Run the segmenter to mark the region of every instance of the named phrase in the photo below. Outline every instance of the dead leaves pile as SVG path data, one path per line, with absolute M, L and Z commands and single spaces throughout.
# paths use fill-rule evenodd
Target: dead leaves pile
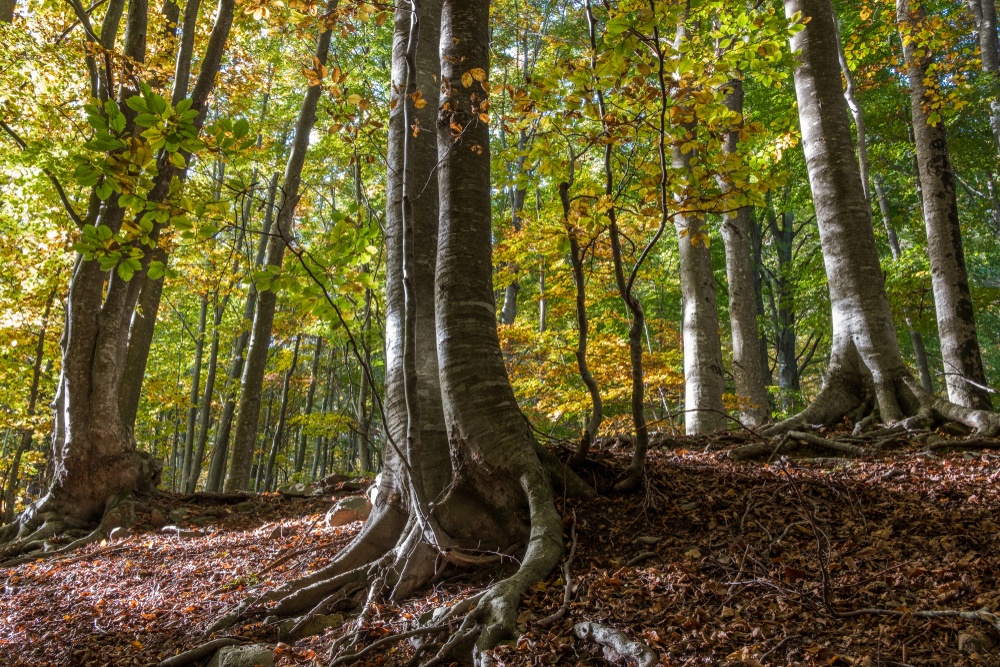
M 882 667 L 1000 665 L 1000 639 L 989 625 L 973 620 L 913 617 L 906 612 L 940 609 L 1000 611 L 1000 459 L 988 451 L 927 458 L 900 450 L 882 459 L 846 462 L 733 463 L 720 451 L 706 453 L 701 448 L 652 451 L 646 492 L 565 506 L 567 541 L 574 508 L 579 548 L 570 569 L 575 589 L 568 615 L 548 628 L 536 623 L 560 608 L 564 586 L 560 569 L 526 596 L 518 622 L 518 638 L 496 650 L 497 665 L 605 665 L 600 649 L 575 638 L 572 624 L 586 620 L 620 629 L 652 646 L 664 665 L 785 665 Z M 255 586 L 262 591 L 324 564 L 358 527 L 338 532 L 318 521 L 330 502 L 264 497 L 259 512 L 246 516 L 211 507 L 220 516 L 203 527 L 204 537 L 183 539 L 149 531 L 121 544 L 90 547 L 91 558 L 25 565 L 6 572 L 0 607 L 0 663 L 16 665 L 147 665 L 199 643 L 202 627 Z M 494 573 L 462 573 L 403 606 L 372 609 L 359 646 L 410 626 L 419 615 L 487 585 Z M 322 665 L 338 631 L 282 648 L 279 665 Z M 599 485 L 613 483 L 613 471 L 625 469 L 627 450 L 598 452 L 592 472 Z M 405 641 L 367 659 L 368 665 L 404 665 L 413 652 Z M 830 613 L 876 607 L 903 614 L 840 619 Z M 259 574 L 291 548 L 303 552 L 272 570 Z M 265 630 L 252 622 L 236 631 L 250 637 Z M 822 578 L 827 573 L 829 606 L 824 601 Z

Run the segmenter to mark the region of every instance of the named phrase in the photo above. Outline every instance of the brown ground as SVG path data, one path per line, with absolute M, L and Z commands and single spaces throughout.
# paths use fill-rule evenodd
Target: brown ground
M 918 455 L 916 445 L 865 462 L 732 463 L 695 440 L 650 453 L 650 483 L 645 494 L 569 504 L 565 509 L 568 542 L 575 510 L 578 549 L 569 569 L 577 589 L 568 616 L 551 627 L 541 629 L 536 622 L 559 608 L 565 587 L 558 571 L 524 600 L 517 641 L 498 649 L 498 665 L 604 665 L 599 649 L 573 637 L 572 624 L 586 619 L 619 628 L 653 646 L 664 665 L 857 665 L 868 667 L 919 665 L 1000 665 L 1000 635 L 988 624 L 977 620 L 886 617 L 837 618 L 832 614 L 870 606 L 906 611 L 939 609 L 1000 611 L 1000 458 L 988 452 L 947 454 L 941 459 Z M 26 564 L 0 573 L 0 665 L 149 665 L 201 643 L 203 627 L 236 602 L 321 566 L 361 527 L 327 528 L 322 520 L 330 499 L 291 500 L 272 495 L 258 498 L 256 512 L 236 512 L 231 505 L 181 502 L 169 497 L 151 503 L 165 514 L 178 506 L 203 524 L 201 537 L 168 536 L 148 527 L 127 540 L 92 546 L 70 558 Z M 418 614 L 474 592 L 499 572 L 460 573 L 402 608 L 375 608 L 359 646 L 407 627 Z M 281 648 L 279 665 L 326 665 L 329 646 L 342 631 L 334 631 Z M 584 475 L 604 488 L 626 464 L 628 451 L 601 451 Z M 413 651 L 406 641 L 359 664 L 404 665 Z M 234 629 L 234 634 L 274 639 L 257 617 Z M 822 602 L 822 571 L 828 573 L 830 606 Z M 274 569 L 263 570 L 292 549 L 301 552 Z M 638 553 L 655 552 L 640 564 L 627 565 Z

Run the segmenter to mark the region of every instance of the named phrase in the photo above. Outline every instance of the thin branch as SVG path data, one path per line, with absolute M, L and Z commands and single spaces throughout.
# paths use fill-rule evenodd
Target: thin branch
M 64 189 L 55 174 L 45 167 L 41 167 L 43 173 L 49 178 L 57 192 L 62 203 L 67 212 L 76 225 L 80 228 L 84 227 L 84 222 L 79 215 L 69 200 Z M 27 145 L 8 124 L 0 119 L 0 126 L 11 138 L 18 146 L 23 151 L 27 150 Z

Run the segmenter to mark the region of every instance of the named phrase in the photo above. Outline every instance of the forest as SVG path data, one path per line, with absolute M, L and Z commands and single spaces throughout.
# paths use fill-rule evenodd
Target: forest
M 217 0 L 0 0 L 0 664 L 101 666 L 584 665 L 1000 666 L 1000 413 L 994 411 L 1000 368 L 1000 150 L 1000 37 L 995 0 Z

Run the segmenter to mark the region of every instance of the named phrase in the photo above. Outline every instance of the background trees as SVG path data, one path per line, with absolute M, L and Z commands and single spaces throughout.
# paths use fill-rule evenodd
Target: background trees
M 421 147 L 438 132 L 434 53 L 422 50 L 411 123 L 406 129 L 387 74 L 402 32 L 387 7 L 351 0 L 331 12 L 315 3 L 250 2 L 236 7 L 225 40 L 217 7 L 192 3 L 167 11 L 112 2 L 81 17 L 76 5 L 17 4 L 10 23 L 0 22 L 2 137 L 0 219 L 4 270 L 0 284 L 0 468 L 11 508 L 24 508 L 58 451 L 45 443 L 64 436 L 41 408 L 56 398 L 65 359 L 57 340 L 75 346 L 83 330 L 65 327 L 67 307 L 86 281 L 95 305 L 122 291 L 108 357 L 119 385 L 113 440 L 132 444 L 162 464 L 164 485 L 175 490 L 221 490 L 226 470 L 236 471 L 229 489 L 277 488 L 332 472 L 374 471 L 381 467 L 401 396 L 398 224 L 399 179 L 385 134 L 391 122 Z M 639 416 L 652 430 L 706 432 L 740 421 L 751 427 L 793 414 L 818 395 L 837 335 L 827 290 L 840 272 L 822 269 L 824 223 L 809 184 L 792 83 L 791 22 L 776 2 L 736 8 L 725 3 L 616 2 L 497 0 L 491 8 L 493 61 L 462 88 L 488 82 L 489 104 L 478 111 L 489 126 L 493 260 L 500 343 L 518 402 L 538 430 L 568 440 L 635 433 Z M 943 0 L 902 6 L 881 1 L 834 7 L 854 102 L 863 115 L 869 188 L 858 215 L 875 216 L 868 281 L 883 282 L 903 365 L 938 390 L 962 376 L 984 405 L 997 367 L 996 261 L 1000 236 L 997 149 L 990 123 L 997 103 L 991 3 Z M 929 169 L 927 132 L 946 138 L 949 240 L 960 229 L 967 287 L 963 308 L 948 306 L 936 285 L 942 275 L 933 207 L 939 187 Z M 424 151 L 415 165 L 414 221 L 437 219 L 437 149 Z M 981 342 L 981 370 L 954 371 L 959 344 L 944 334 L 958 311 Z M 437 376 L 417 366 L 424 438 L 441 438 L 445 419 L 432 400 Z M 432 312 L 417 306 L 417 364 L 437 357 Z M 436 224 L 415 230 L 416 274 L 432 274 Z M 304 94 L 316 100 L 313 128 L 293 131 Z M 168 134 L 180 128 L 199 139 L 170 151 Z M 323 26 L 331 28 L 327 61 L 314 48 Z M 822 90 L 842 96 L 845 80 L 831 73 Z M 433 288 L 418 280 L 417 304 L 434 302 Z M 297 163 L 300 185 L 274 175 Z M 676 236 L 648 246 L 662 223 Z M 853 135 L 842 150 L 855 157 L 859 141 Z M 616 254 L 628 296 L 624 301 L 616 274 Z M 74 265 L 74 247 L 95 264 Z M 633 360 L 641 356 L 642 376 L 636 383 Z M 436 20 L 421 27 L 432 42 Z

